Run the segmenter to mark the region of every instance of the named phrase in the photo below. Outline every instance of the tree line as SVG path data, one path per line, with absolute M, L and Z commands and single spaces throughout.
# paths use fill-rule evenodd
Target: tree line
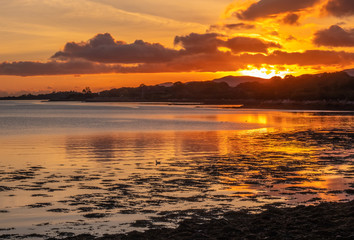
M 36 95 L 28 94 L 17 97 L 9 97 L 1 99 L 45 99 L 63 101 L 70 101 L 74 100 L 83 101 L 200 101 L 212 101 L 251 100 L 286 100 L 303 101 L 326 100 L 337 100 L 354 101 L 354 78 L 345 72 L 338 72 L 334 73 L 325 73 L 313 75 L 304 75 L 296 77 L 289 75 L 282 78 L 276 77 L 260 82 L 244 82 L 235 87 L 230 87 L 226 82 L 216 82 L 210 81 L 181 83 L 177 82 L 169 86 L 158 85 L 152 86 L 147 86 L 143 84 L 138 87 L 125 87 L 107 90 L 96 93 L 94 93 L 87 87 L 81 92 L 72 91 L 60 92 L 54 92 L 46 94 L 40 94 Z

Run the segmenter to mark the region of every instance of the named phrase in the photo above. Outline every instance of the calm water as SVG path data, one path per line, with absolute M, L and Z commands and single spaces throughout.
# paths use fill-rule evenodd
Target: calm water
M 116 233 L 138 228 L 137 220 L 149 220 L 143 227 L 175 223 L 180 219 L 199 213 L 196 209 L 219 212 L 247 207 L 257 207 L 272 203 L 292 205 L 297 204 L 309 204 L 322 201 L 342 201 L 354 199 L 354 164 L 353 160 L 354 112 L 255 110 L 225 109 L 214 107 L 191 105 L 185 106 L 130 103 L 77 103 L 29 101 L 0 101 L 0 234 L 15 234 L 24 235 L 34 233 L 50 236 L 68 236 L 73 233 L 89 232 L 93 234 Z

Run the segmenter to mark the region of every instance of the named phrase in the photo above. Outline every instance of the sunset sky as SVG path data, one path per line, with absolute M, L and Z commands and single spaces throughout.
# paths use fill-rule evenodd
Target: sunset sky
M 176 81 L 209 80 L 228 75 L 247 75 L 263 77 L 284 76 L 288 74 L 299 75 L 306 73 L 330 72 L 354 68 L 354 0 L 188 0 L 171 1 L 159 0 L 18 0 L 2 0 L 0 11 L 0 96 L 25 93 L 29 92 L 34 93 L 68 90 L 80 91 L 88 85 L 94 91 L 126 86 L 151 85 L 163 82 Z

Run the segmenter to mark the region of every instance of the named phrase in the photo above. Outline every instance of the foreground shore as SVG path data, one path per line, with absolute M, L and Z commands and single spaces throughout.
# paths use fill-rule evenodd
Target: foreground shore
M 85 234 L 67 238 L 65 240 L 112 240 L 149 239 L 254 239 L 354 239 L 354 230 L 353 226 L 354 220 L 354 201 L 342 203 L 324 203 L 314 206 L 298 206 L 294 208 L 283 208 L 267 207 L 266 211 L 256 214 L 252 214 L 247 211 L 229 212 L 224 214 L 222 218 L 210 220 L 204 220 L 195 218 L 182 221 L 177 228 L 170 229 L 170 228 L 153 229 L 142 232 L 134 231 L 126 234 L 108 235 L 101 237 L 96 237 L 89 234 Z

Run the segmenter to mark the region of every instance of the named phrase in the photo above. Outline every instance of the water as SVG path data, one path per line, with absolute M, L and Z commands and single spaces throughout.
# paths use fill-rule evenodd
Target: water
M 229 210 L 236 210 L 246 207 L 257 207 L 272 203 L 289 205 L 308 204 L 324 201 L 344 201 L 354 199 L 353 132 L 354 112 L 295 111 L 248 109 L 225 109 L 212 106 L 124 103 L 91 103 L 20 101 L 0 101 L 0 237 L 4 234 L 24 235 L 35 233 L 47 236 L 65 236 L 87 232 L 98 235 L 132 230 L 138 227 L 142 230 L 153 225 L 170 225 L 193 214 L 220 213 Z M 136 220 L 149 220 L 140 226 Z

